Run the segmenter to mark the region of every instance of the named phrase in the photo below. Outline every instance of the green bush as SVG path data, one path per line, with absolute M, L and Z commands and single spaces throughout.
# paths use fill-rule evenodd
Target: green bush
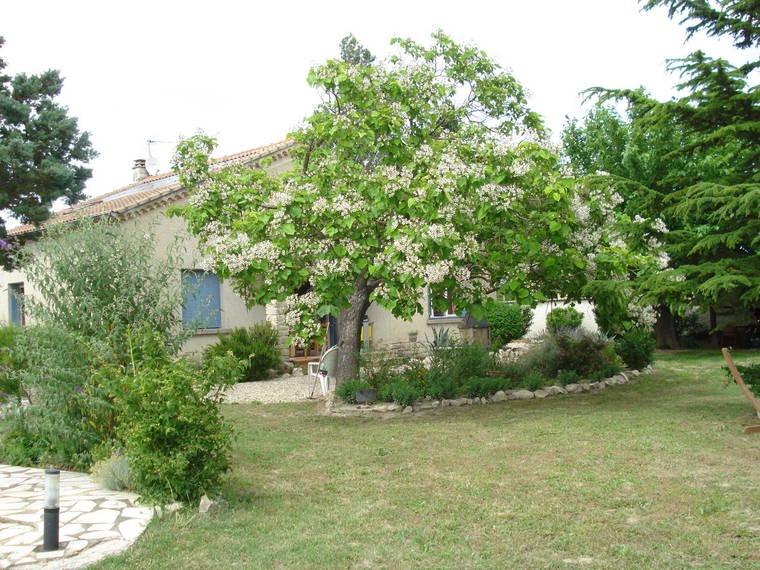
M 492 368 L 491 359 L 487 348 L 480 344 L 473 342 L 452 339 L 449 346 L 431 347 L 430 351 L 431 361 L 430 369 L 432 374 L 447 375 L 460 387 L 467 378 L 475 376 L 485 376 L 486 372 Z
M 556 342 L 560 349 L 557 358 L 557 368 L 564 370 L 572 370 L 582 377 L 590 377 L 595 373 L 619 367 L 620 362 L 610 342 L 596 335 L 586 334 L 563 334 L 556 337 Z
M 452 399 L 456 397 L 458 393 L 458 386 L 451 378 L 445 375 L 437 375 L 428 378 L 428 383 L 425 395 L 429 396 L 434 399 Z
M 554 335 L 564 330 L 574 330 L 581 326 L 583 319 L 583 314 L 572 307 L 560 307 L 554 309 L 547 314 L 546 322 L 548 331 Z
M 173 354 L 177 353 L 191 332 L 183 329 L 181 314 L 177 309 L 182 304 L 182 294 L 176 280 L 180 270 L 179 249 L 174 243 L 157 258 L 154 238 L 142 231 L 131 233 L 121 224 L 84 219 L 76 225 L 62 224 L 51 226 L 32 247 L 19 250 L 17 261 L 40 295 L 24 297 L 24 310 L 34 323 L 52 325 L 74 332 L 85 338 L 99 339 L 109 351 L 101 356 L 127 366 L 127 336 L 131 330 L 146 328 L 160 333 Z
M 344 382 L 336 388 L 336 395 L 346 402 L 352 404 L 356 404 L 357 402 L 355 392 L 360 389 L 367 389 L 372 387 L 368 383 L 360 380 L 351 380 Z
M 580 382 L 581 379 L 575 370 L 560 370 L 557 374 L 557 378 L 558 382 L 562 385 L 573 384 Z
M 546 377 L 538 372 L 532 372 L 527 374 L 522 381 L 525 388 L 528 390 L 534 391 L 539 389 L 546 385 Z
M 379 389 L 378 396 L 379 399 L 385 401 L 391 401 L 403 406 L 409 406 L 422 396 L 419 390 L 404 380 L 396 380 L 386 384 Z
M 159 335 L 146 333 L 135 336 L 131 355 L 138 349 L 144 356 L 134 367 L 105 369 L 100 375 L 106 385 L 119 411 L 119 423 L 116 430 L 117 440 L 122 444 L 129 459 L 131 488 L 149 503 L 163 504 L 178 501 L 194 504 L 203 495 L 219 490 L 222 475 L 229 469 L 232 429 L 223 419 L 220 407 L 223 390 L 238 380 L 242 370 L 239 361 L 230 356 L 210 357 L 201 368 L 189 359 L 181 358 L 172 360 L 166 352 Z
M 502 377 L 474 377 L 465 381 L 464 386 L 464 393 L 470 397 L 487 397 L 499 391 L 508 389 L 509 383 L 509 379 Z
M 21 370 L 25 367 L 25 363 L 21 354 L 17 347 L 18 337 L 21 332 L 20 328 L 14 325 L 0 326 L 0 403 L 13 399 L 19 402 L 28 395 L 24 390 L 21 383 Z
M 615 350 L 626 365 L 632 369 L 640 370 L 652 363 L 654 355 L 655 345 L 655 341 L 654 337 L 650 332 L 640 329 L 636 329 L 629 332 L 615 341 Z
M 221 336 L 218 343 L 207 347 L 204 353 L 204 360 L 221 356 L 229 352 L 237 359 L 245 363 L 245 367 L 241 381 L 246 382 L 264 380 L 267 370 L 280 368 L 281 362 L 281 357 L 278 345 L 278 333 L 269 322 L 255 324 L 248 328 L 242 327 L 236 328 L 229 334 Z
M 554 336 L 546 335 L 540 343 L 532 347 L 518 359 L 518 363 L 526 372 L 537 372 L 548 378 L 556 377 L 557 371 L 561 368 L 558 364 L 558 360 L 560 349 Z
M 92 448 L 113 438 L 116 416 L 111 400 L 105 390 L 93 376 L 93 371 L 103 363 L 99 356 L 104 350 L 102 345 L 93 340 L 73 333 L 59 326 L 49 325 L 26 328 L 18 338 L 18 353 L 28 365 L 18 372 L 21 384 L 30 394 L 30 404 L 11 412 L 10 427 L 0 452 L 5 462 L 23 465 L 37 464 L 86 471 L 92 460 Z
M 397 368 L 406 362 L 398 356 L 389 351 L 379 349 L 363 352 L 359 354 L 360 373 L 360 379 L 366 382 L 371 387 L 378 389 L 383 385 L 398 378 L 399 374 Z
M 760 398 L 760 363 L 754 363 L 756 364 L 744 365 L 738 365 L 736 366 L 749 390 L 757 397 Z M 723 369 L 733 382 L 733 377 L 727 367 L 723 367 Z
M 130 471 L 129 460 L 127 456 L 120 452 L 115 452 L 109 457 L 94 463 L 91 469 L 91 473 L 94 479 L 100 483 L 107 489 L 118 491 L 130 489 Z
M 489 333 L 493 344 L 500 347 L 514 340 L 522 338 L 527 332 L 532 321 L 532 308 L 509 303 L 497 302 L 490 306 L 487 312 L 487 318 L 489 326 Z

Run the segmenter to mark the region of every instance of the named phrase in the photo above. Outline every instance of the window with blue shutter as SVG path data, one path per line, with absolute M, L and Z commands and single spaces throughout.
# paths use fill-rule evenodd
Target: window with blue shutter
M 9 299 L 9 319 L 10 323 L 20 326 L 24 326 L 25 322 L 23 307 L 23 303 L 24 287 L 23 283 L 13 283 L 8 285 Z
M 200 270 L 182 270 L 183 301 L 183 323 L 186 328 L 205 328 L 210 329 L 221 328 L 220 297 L 220 284 L 219 279 L 215 274 Z

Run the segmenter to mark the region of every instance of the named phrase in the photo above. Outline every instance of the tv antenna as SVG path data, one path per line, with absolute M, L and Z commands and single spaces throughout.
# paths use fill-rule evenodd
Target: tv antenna
M 146 166 L 150 174 L 156 174 L 159 169 L 159 160 L 152 153 L 152 144 L 174 144 L 170 141 L 157 140 L 151 139 L 147 139 L 148 149 L 148 158 L 146 162 Z

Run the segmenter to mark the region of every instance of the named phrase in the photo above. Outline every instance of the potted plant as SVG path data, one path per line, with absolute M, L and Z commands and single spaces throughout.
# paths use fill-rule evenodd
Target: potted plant
M 360 404 L 365 403 L 370 403 L 374 402 L 377 398 L 377 389 L 368 387 L 364 388 L 356 389 L 355 394 L 356 402 Z

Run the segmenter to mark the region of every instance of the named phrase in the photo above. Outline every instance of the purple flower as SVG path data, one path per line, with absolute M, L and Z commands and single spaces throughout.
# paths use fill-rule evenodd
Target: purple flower
M 85 389 L 81 386 L 75 386 L 73 389 L 74 391 L 79 392 L 83 391 Z
M 12 247 L 12 245 L 5 241 L 1 239 L 0 240 L 0 248 L 5 249 L 11 249 Z

